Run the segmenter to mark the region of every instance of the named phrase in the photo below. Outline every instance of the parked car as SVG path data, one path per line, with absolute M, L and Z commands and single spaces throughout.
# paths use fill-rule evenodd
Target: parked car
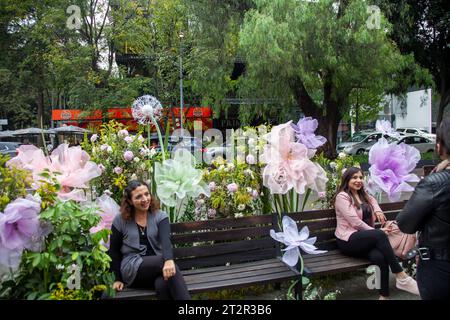
M 427 130 L 416 128 L 397 128 L 396 131 L 403 135 L 416 135 L 421 136 L 434 141 L 436 140 L 436 135 L 428 132 Z
M 22 143 L 14 142 L 6 142 L 0 141 L 0 153 L 4 155 L 8 155 L 12 158 L 16 156 L 17 155 L 17 151 L 16 150 L 21 144 Z
M 383 133 L 377 132 L 359 132 L 352 136 L 351 141 L 340 143 L 337 147 L 337 152 L 343 152 L 350 155 L 360 154 L 364 154 L 367 148 L 369 148 L 377 142 L 381 137 Z M 384 138 L 389 138 L 386 134 Z
M 423 153 L 434 152 L 435 148 L 435 142 L 430 139 L 428 139 L 424 137 L 416 135 L 406 135 L 408 136 L 403 136 L 398 139 L 393 139 L 391 138 L 389 142 L 391 142 L 395 140 L 397 144 L 405 143 L 406 144 L 414 147 L 419 150 L 420 153 Z M 367 148 L 366 149 L 365 153 L 368 154 L 372 146 L 371 146 Z
M 414 135 L 411 135 L 403 137 L 397 142 L 399 144 L 403 142 L 404 143 L 412 146 L 416 148 L 422 153 L 434 152 L 435 150 L 435 142 L 422 136 Z

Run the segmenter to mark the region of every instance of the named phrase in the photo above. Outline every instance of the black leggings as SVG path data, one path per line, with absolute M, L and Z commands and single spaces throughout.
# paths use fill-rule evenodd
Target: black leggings
M 144 256 L 141 264 L 139 268 L 135 279 L 130 287 L 139 288 L 150 288 L 155 289 L 158 299 L 163 300 L 190 300 L 191 298 L 183 277 L 177 265 L 176 268 L 176 273 L 166 281 L 164 280 L 162 272 L 163 265 L 164 263 L 161 255 L 153 255 L 151 256 Z
M 337 239 L 338 247 L 345 255 L 362 258 L 368 258 L 369 260 L 380 268 L 381 276 L 380 282 L 381 286 L 379 293 L 384 296 L 389 296 L 389 265 L 393 273 L 398 273 L 403 271 L 403 270 L 398 261 L 386 235 L 383 231 L 374 229 L 354 232 L 350 237 L 348 241 Z

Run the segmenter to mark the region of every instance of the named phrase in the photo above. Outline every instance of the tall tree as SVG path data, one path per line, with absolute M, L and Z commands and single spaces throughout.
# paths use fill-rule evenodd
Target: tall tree
M 240 43 L 248 64 L 243 90 L 256 93 L 261 97 L 278 99 L 287 107 L 294 105 L 302 110 L 306 116 L 311 116 L 319 120 L 318 132 L 328 139 L 326 150 L 329 156 L 335 156 L 338 125 L 350 108 L 352 92 L 356 89 L 372 90 L 377 93 L 393 85 L 396 76 L 406 62 L 388 36 L 390 25 L 381 13 L 368 11 L 369 2 L 362 0 L 350 0 L 344 1 L 322 0 L 318 2 L 311 2 L 292 0 L 253 0 L 257 8 L 247 13 L 240 35 Z
M 422 66 L 428 69 L 432 75 L 438 92 L 440 96 L 440 100 L 437 119 L 437 124 L 441 123 L 445 109 L 450 102 L 450 2 L 446 0 L 378 0 L 373 2 L 378 4 L 393 25 L 393 32 L 391 36 L 398 45 L 401 51 L 408 54 L 413 53 L 416 61 Z

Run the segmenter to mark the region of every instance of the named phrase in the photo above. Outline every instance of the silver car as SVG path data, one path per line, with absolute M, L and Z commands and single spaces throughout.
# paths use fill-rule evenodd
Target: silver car
M 406 136 L 399 139 L 398 144 L 403 143 L 407 144 L 416 148 L 422 153 L 434 152 L 435 150 L 435 142 L 422 136 L 414 135 L 408 135 L 410 136 Z
M 434 134 L 430 134 L 427 130 L 423 129 L 415 128 L 397 128 L 396 131 L 403 135 L 416 135 L 424 137 L 430 140 L 435 141 L 436 139 L 436 135 Z
M 363 154 L 372 146 L 382 137 L 382 133 L 378 132 L 359 132 L 354 135 L 350 141 L 341 143 L 337 146 L 337 151 L 338 153 L 342 152 L 351 155 L 359 154 Z M 385 139 L 389 137 L 385 135 Z
M 390 138 L 388 139 L 389 143 L 395 142 L 398 144 L 404 143 L 413 147 L 414 147 L 419 150 L 420 153 L 430 153 L 434 152 L 435 148 L 435 142 L 429 139 L 416 135 L 408 135 L 406 136 L 402 136 L 398 139 Z M 368 154 L 372 146 L 371 146 L 367 148 L 366 147 L 365 153 Z

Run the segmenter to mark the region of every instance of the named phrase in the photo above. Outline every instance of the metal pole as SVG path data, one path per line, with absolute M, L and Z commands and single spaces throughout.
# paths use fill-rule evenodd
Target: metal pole
M 183 78 L 182 71 L 182 58 L 180 54 L 180 121 L 181 129 L 183 129 L 183 92 Z
M 182 56 L 182 40 L 184 36 L 183 32 L 182 34 L 181 32 L 179 36 L 180 38 L 180 82 L 180 125 L 183 132 L 183 103 L 184 105 L 183 96 L 183 75 Z

